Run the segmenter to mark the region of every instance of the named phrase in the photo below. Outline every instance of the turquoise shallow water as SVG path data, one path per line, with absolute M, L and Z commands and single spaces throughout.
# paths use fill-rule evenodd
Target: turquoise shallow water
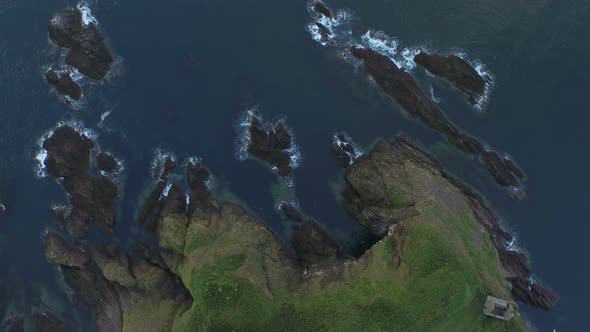
M 40 298 L 50 298 L 64 313 L 74 313 L 60 288 L 55 271 L 44 261 L 41 237 L 46 227 L 55 227 L 47 208 L 64 200 L 62 191 L 52 179 L 35 179 L 34 164 L 38 138 L 60 120 L 79 119 L 99 134 L 100 144 L 126 162 L 117 237 L 124 244 L 134 235 L 133 216 L 149 173 L 149 165 L 156 147 L 172 151 L 179 157 L 200 156 L 216 175 L 219 186 L 234 193 L 279 233 L 284 227 L 274 208 L 272 188 L 277 178 L 258 162 L 237 160 L 234 154 L 235 124 L 244 108 L 256 105 L 267 119 L 285 115 L 304 157 L 294 174 L 296 195 L 304 211 L 321 221 L 344 242 L 358 229 L 337 204 L 333 187 L 341 175 L 330 151 L 331 134 L 344 129 L 361 145 L 368 146 L 378 137 L 389 138 L 401 130 L 428 146 L 443 140 L 419 124 L 408 120 L 333 50 L 316 44 L 305 29 L 309 19 L 305 1 L 273 2 L 268 0 L 223 2 L 192 0 L 126 2 L 97 0 L 91 7 L 122 61 L 120 74 L 109 83 L 93 86 L 82 109 L 73 111 L 58 102 L 42 80 L 42 67 L 53 63 L 58 56 L 47 42 L 47 21 L 53 12 L 74 2 L 0 0 L 0 196 L 10 209 L 0 220 L 0 231 L 5 237 L 0 255 L 1 309 L 14 298 L 22 302 L 21 307 L 38 304 Z M 442 52 L 457 48 L 485 64 L 496 78 L 488 114 L 478 114 L 443 84 L 433 82 L 433 90 L 446 114 L 458 125 L 501 151 L 509 152 L 528 175 L 526 200 L 516 201 L 497 188 L 477 163 L 466 161 L 440 149 L 434 150 L 455 173 L 484 193 L 530 254 L 537 277 L 558 292 L 562 301 L 553 313 L 524 310 L 539 331 L 584 331 L 590 325 L 588 267 L 590 251 L 585 244 L 588 232 L 589 165 L 586 94 L 590 86 L 586 61 L 590 56 L 590 1 L 444 1 L 334 0 L 329 3 L 334 8 L 350 8 L 359 29 L 375 28 L 397 38 L 401 46 L 425 46 Z M 112 111 L 99 128 L 101 113 Z

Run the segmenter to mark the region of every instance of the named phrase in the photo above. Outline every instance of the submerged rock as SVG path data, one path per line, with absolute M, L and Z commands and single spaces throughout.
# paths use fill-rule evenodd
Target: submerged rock
M 268 129 L 257 116 L 252 116 L 249 128 L 250 140 L 248 147 L 248 152 L 257 158 L 267 162 L 277 168 L 277 171 L 280 176 L 288 176 L 292 170 L 292 157 L 289 149 L 293 148 L 293 140 L 291 134 L 285 125 L 283 120 L 278 121 Z
M 110 154 L 108 153 L 104 153 L 104 152 L 97 155 L 96 160 L 96 166 L 98 170 L 113 173 L 111 172 L 116 172 L 120 170 L 120 166 L 116 159 Z
M 319 13 L 328 18 L 333 18 L 334 16 L 332 12 L 324 3 L 320 1 L 316 1 L 313 6 L 313 10 Z
M 353 56 L 363 61 L 366 72 L 373 78 L 386 94 L 392 97 L 414 118 L 420 119 L 426 126 L 445 135 L 450 142 L 465 153 L 477 156 L 481 156 L 489 171 L 499 185 L 521 189 L 520 180 L 524 180 L 524 175 L 513 161 L 501 158 L 497 152 L 485 150 L 483 144 L 474 137 L 464 133 L 448 120 L 441 110 L 428 98 L 409 74 L 401 69 L 390 59 L 369 48 L 352 47 L 351 51 Z
M 114 58 L 106 43 L 102 34 L 98 28 L 94 23 L 84 24 L 82 18 L 82 14 L 79 9 L 66 9 L 58 12 L 50 19 L 49 26 L 49 38 L 55 44 L 68 50 L 66 54 L 66 63 L 77 69 L 81 73 L 90 78 L 96 80 L 100 80 L 104 78 L 109 71 L 114 60 Z
M 91 150 L 94 146 L 92 140 L 80 134 L 78 131 L 67 125 L 57 127 L 50 137 L 43 142 L 43 147 L 47 152 L 47 157 L 44 162 L 47 172 L 50 176 L 58 178 L 84 174 L 88 171 L 90 163 L 90 154 Z
M 50 68 L 45 74 L 45 78 L 49 85 L 54 88 L 56 93 L 61 96 L 70 98 L 76 101 L 80 100 L 82 93 L 80 85 L 73 80 L 68 72 L 61 73 L 61 74 Z M 65 98 L 66 103 L 70 103 L 69 98 Z
M 471 65 L 461 58 L 452 54 L 448 55 L 430 54 L 421 52 L 414 57 L 414 61 L 426 69 L 433 74 L 444 78 L 465 94 L 466 97 L 471 104 L 476 104 L 478 100 L 482 97 L 485 91 L 486 81 Z
M 51 313 L 49 312 L 33 312 L 33 320 L 34 324 L 35 332 L 65 332 L 70 331 L 63 322 Z
M 482 158 L 483 162 L 492 176 L 496 179 L 496 182 L 503 186 L 518 188 L 521 186 L 521 181 L 525 179 L 525 176 L 521 169 L 511 159 L 503 158 L 496 152 L 492 151 L 483 151 Z

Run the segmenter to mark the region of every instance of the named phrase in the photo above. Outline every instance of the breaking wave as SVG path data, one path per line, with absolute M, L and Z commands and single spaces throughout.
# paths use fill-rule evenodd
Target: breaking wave
M 166 160 L 169 159 L 176 162 L 176 156 L 171 152 L 166 151 L 161 149 L 156 149 L 154 152 L 154 157 L 151 163 L 150 171 L 153 176 L 157 179 L 161 177 L 164 171 L 165 165 Z
M 85 26 L 92 24 L 98 26 L 98 21 L 93 15 L 88 1 L 82 1 L 76 5 L 77 9 L 82 13 L 82 21 Z
M 400 68 L 410 73 L 417 67 L 414 57 L 421 52 L 431 52 L 428 47 L 421 44 L 418 46 L 410 46 L 401 48 L 399 40 L 395 37 L 387 34 L 385 32 L 368 28 L 365 33 L 359 36 L 355 36 L 352 31 L 351 24 L 354 18 L 350 10 L 345 9 L 337 11 L 332 19 L 317 12 L 312 8 L 315 1 L 311 1 L 308 5 L 308 9 L 312 22 L 307 24 L 307 29 L 313 40 L 324 46 L 329 45 L 341 50 L 343 58 L 355 64 L 359 64 L 351 55 L 349 50 L 351 46 L 366 48 L 370 48 L 379 53 L 387 57 Z M 485 81 L 485 89 L 483 94 L 475 103 L 474 108 L 479 111 L 484 111 L 489 102 L 491 91 L 494 85 L 494 76 L 480 61 L 470 59 L 464 52 L 455 52 L 455 54 L 468 62 L 480 75 Z M 318 27 L 316 22 L 326 27 L 331 33 L 327 40 Z M 429 78 L 434 76 L 426 71 Z

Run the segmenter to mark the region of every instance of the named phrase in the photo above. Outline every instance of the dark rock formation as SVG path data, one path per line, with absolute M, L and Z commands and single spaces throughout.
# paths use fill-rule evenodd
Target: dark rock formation
M 421 52 L 414 57 L 414 61 L 422 66 L 433 74 L 444 78 L 465 94 L 466 97 L 471 104 L 476 104 L 478 99 L 482 97 L 485 91 L 486 82 L 472 66 L 464 60 L 454 54 L 449 55 L 431 54 Z
M 71 267 L 82 268 L 88 263 L 89 259 L 85 252 L 80 247 L 76 247 L 68 243 L 60 236 L 54 233 L 47 233 L 45 236 L 45 253 L 47 262 L 51 264 L 57 264 Z
M 69 204 L 68 208 L 54 208 L 53 212 L 56 218 L 65 228 L 71 234 L 77 238 L 83 238 L 87 237 L 90 225 L 94 224 L 102 226 L 112 232 L 115 224 L 115 204 L 118 193 L 117 185 L 108 177 L 100 175 L 92 175 L 88 174 L 90 163 L 91 150 L 95 144 L 91 140 L 69 126 L 65 125 L 57 128 L 52 135 L 45 140 L 43 146 L 47 151 L 47 157 L 45 163 L 48 175 L 58 178 L 63 177 L 63 187 L 68 195 Z
M 72 66 L 89 78 L 96 80 L 100 80 L 104 78 L 109 71 L 114 60 L 112 53 L 107 46 L 103 36 L 99 29 L 92 23 L 85 25 L 82 20 L 82 13 L 77 9 L 66 9 L 60 11 L 53 16 L 49 23 L 49 38 L 55 44 L 68 50 L 66 54 L 66 63 Z
M 289 131 L 282 120 L 277 121 L 269 130 L 258 117 L 252 115 L 249 129 L 250 137 L 250 141 L 248 147 L 248 152 L 257 158 L 267 162 L 277 168 L 277 171 L 280 176 L 288 176 L 292 170 L 291 163 L 291 156 L 288 150 L 292 147 L 293 142 L 292 137 Z
M 66 177 L 63 184 L 65 191 L 69 194 L 70 212 L 64 216 L 59 221 L 63 223 L 68 232 L 78 238 L 85 238 L 88 234 L 90 224 L 94 224 L 99 225 L 112 232 L 115 225 L 115 205 L 118 192 L 117 185 L 109 178 L 105 176 L 85 176 Z
M 333 139 L 332 150 L 336 157 L 338 163 L 341 167 L 345 168 L 351 165 L 356 158 L 360 155 L 360 152 L 354 145 L 351 138 L 344 132 L 340 132 L 335 134 Z
M 1 325 L 2 331 L 11 332 L 24 332 L 24 324 L 25 322 L 23 317 L 14 313 L 9 313 L 3 320 Z
M 55 90 L 57 94 L 61 96 L 68 97 L 76 101 L 80 100 L 82 93 L 81 88 L 79 84 L 73 81 L 69 73 L 65 72 L 60 74 L 50 68 L 45 74 L 45 78 L 49 85 Z M 65 99 L 66 103 L 71 103 L 66 97 Z
M 508 276 L 522 276 L 526 278 L 531 275 L 531 271 L 527 257 L 522 253 L 515 251 L 504 250 L 498 250 L 500 260 L 503 264 L 505 271 Z
M 169 154 L 165 154 L 162 156 L 162 160 L 158 160 L 154 161 L 155 166 L 153 169 L 152 175 L 154 179 L 166 181 L 169 175 L 176 167 L 176 162 L 173 156 Z
M 43 142 L 43 147 L 47 152 L 47 157 L 44 163 L 46 167 L 47 171 L 50 176 L 58 178 L 84 174 L 88 171 L 90 162 L 90 152 L 94 145 L 90 139 L 82 135 L 70 126 L 65 125 L 57 128 L 52 135 Z
M 552 310 L 557 304 L 558 300 L 554 293 L 548 289 L 536 283 L 531 282 L 528 278 L 516 277 L 508 279 L 512 286 L 512 296 L 522 302 L 545 310 Z
M 484 151 L 482 155 L 482 160 L 490 173 L 500 185 L 513 187 L 517 188 L 520 187 L 520 181 L 526 178 L 522 171 L 511 159 L 503 158 L 497 153 L 492 151 Z
M 333 13 L 324 3 L 320 1 L 316 1 L 313 6 L 313 10 L 325 16 L 325 17 L 332 18 L 334 17 Z
M 52 314 L 48 312 L 33 312 L 33 319 L 35 330 L 35 332 L 65 332 L 70 331 L 63 322 Z
M 524 180 L 524 175 L 513 161 L 499 157 L 497 152 L 485 150 L 483 144 L 473 137 L 462 132 L 448 120 L 441 110 L 436 106 L 432 102 L 418 86 L 413 78 L 406 72 L 397 67 L 393 61 L 369 48 L 352 47 L 351 51 L 353 56 L 363 61 L 366 72 L 373 78 L 386 94 L 392 97 L 414 118 L 420 119 L 426 126 L 443 134 L 455 146 L 466 153 L 477 156 L 482 155 L 484 162 L 492 175 L 500 185 L 521 188 L 519 180 Z
M 314 220 L 307 217 L 300 211 L 290 203 L 283 202 L 280 207 L 286 216 L 297 223 L 294 227 L 291 239 L 291 244 L 295 252 L 296 256 L 305 271 L 312 265 L 320 265 L 324 267 L 327 265 L 341 262 L 345 257 L 339 245 L 334 241 L 330 237 Z
M 161 214 L 162 206 L 160 198 L 167 185 L 165 181 L 158 181 L 154 187 L 145 199 L 138 215 L 138 221 L 141 226 L 147 229 L 153 230 Z
M 315 22 L 315 24 L 319 30 L 319 32 L 321 36 L 321 41 L 323 42 L 327 42 L 330 38 L 332 35 L 332 33 L 329 28 L 326 27 L 326 26 L 319 22 Z
M 442 204 L 451 206 L 458 203 L 452 192 L 459 191 L 467 207 L 460 207 L 471 210 L 475 219 L 488 234 L 497 252 L 507 280 L 513 283 L 512 293 L 515 299 L 545 309 L 550 309 L 556 305 L 557 297 L 549 290 L 535 283 L 530 283 L 531 270 L 529 260 L 523 253 L 505 250 L 506 244 L 513 240 L 513 236 L 499 224 L 497 216 L 486 205 L 484 200 L 480 195 L 444 170 L 438 161 L 404 136 L 398 136 L 392 143 L 378 142 L 370 153 L 358 158 L 356 162 L 346 170 L 346 184 L 342 192 L 342 201 L 346 210 L 360 223 L 368 227 L 375 235 L 382 237 L 386 235 L 399 223 L 419 216 L 422 209 L 416 206 L 430 200 L 431 195 L 439 195 L 438 199 L 448 199 Z M 434 181 L 433 177 L 440 176 L 445 182 Z M 413 171 L 408 172 L 407 167 Z
M 210 191 L 208 184 L 211 178 L 211 175 L 208 169 L 200 162 L 196 163 L 188 163 L 186 171 L 186 177 L 189 187 L 190 200 L 187 213 L 190 218 L 196 210 L 204 212 L 208 212 L 219 209 L 219 207 Z
M 120 170 L 120 166 L 116 159 L 110 154 L 108 153 L 103 153 L 105 152 L 99 154 L 96 158 L 96 168 L 101 171 L 110 172 L 116 172 Z

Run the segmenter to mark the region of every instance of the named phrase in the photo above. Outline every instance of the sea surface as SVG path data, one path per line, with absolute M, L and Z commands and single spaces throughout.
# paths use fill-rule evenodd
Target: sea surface
M 251 159 L 237 159 L 236 142 L 240 137 L 239 119 L 247 109 L 256 108 L 268 121 L 283 117 L 294 133 L 301 157 L 291 179 L 293 198 L 306 213 L 320 221 L 344 245 L 354 245 L 360 228 L 344 213 L 337 200 L 337 187 L 343 176 L 330 150 L 333 133 L 344 129 L 366 151 L 378 138 L 389 139 L 402 131 L 430 149 L 456 175 L 483 193 L 505 222 L 518 236 L 517 246 L 530 255 L 536 278 L 556 291 L 561 301 L 552 313 L 525 308 L 521 310 L 539 331 L 587 331 L 590 327 L 590 249 L 588 242 L 590 231 L 590 173 L 588 96 L 590 89 L 590 0 L 363 0 L 332 0 L 327 3 L 334 9 L 346 9 L 352 34 L 370 29 L 383 31 L 403 49 L 424 48 L 435 51 L 460 53 L 492 73 L 494 81 L 486 113 L 473 108 L 443 82 L 427 76 L 420 68 L 413 69 L 422 86 L 458 126 L 512 157 L 527 172 L 526 198 L 518 201 L 496 185 L 479 163 L 467 158 L 426 127 L 408 118 L 335 49 L 318 44 L 306 29 L 311 20 L 306 0 L 276 1 L 265 0 L 223 1 L 197 0 L 145 1 L 98 0 L 85 3 L 106 35 L 119 61 L 114 71 L 104 83 L 84 82 L 85 98 L 76 110 L 62 104 L 43 81 L 43 69 L 62 61 L 60 51 L 49 44 L 46 24 L 54 11 L 78 4 L 72 1 L 0 0 L 0 199 L 9 209 L 0 218 L 0 313 L 47 304 L 69 316 L 84 315 L 70 305 L 56 269 L 45 262 L 42 237 L 46 230 L 58 228 L 48 212 L 51 205 L 65 203 L 64 193 L 54 179 L 37 176 L 38 140 L 60 121 L 80 121 L 95 132 L 102 150 L 110 151 L 125 163 L 120 182 L 122 190 L 115 237 L 122 246 L 130 245 L 138 232 L 134 216 L 145 191 L 156 149 L 173 152 L 180 161 L 188 157 L 202 158 L 215 176 L 214 187 L 229 197 L 234 195 L 279 234 L 285 235 L 286 225 L 276 208 L 280 181 L 270 167 Z

